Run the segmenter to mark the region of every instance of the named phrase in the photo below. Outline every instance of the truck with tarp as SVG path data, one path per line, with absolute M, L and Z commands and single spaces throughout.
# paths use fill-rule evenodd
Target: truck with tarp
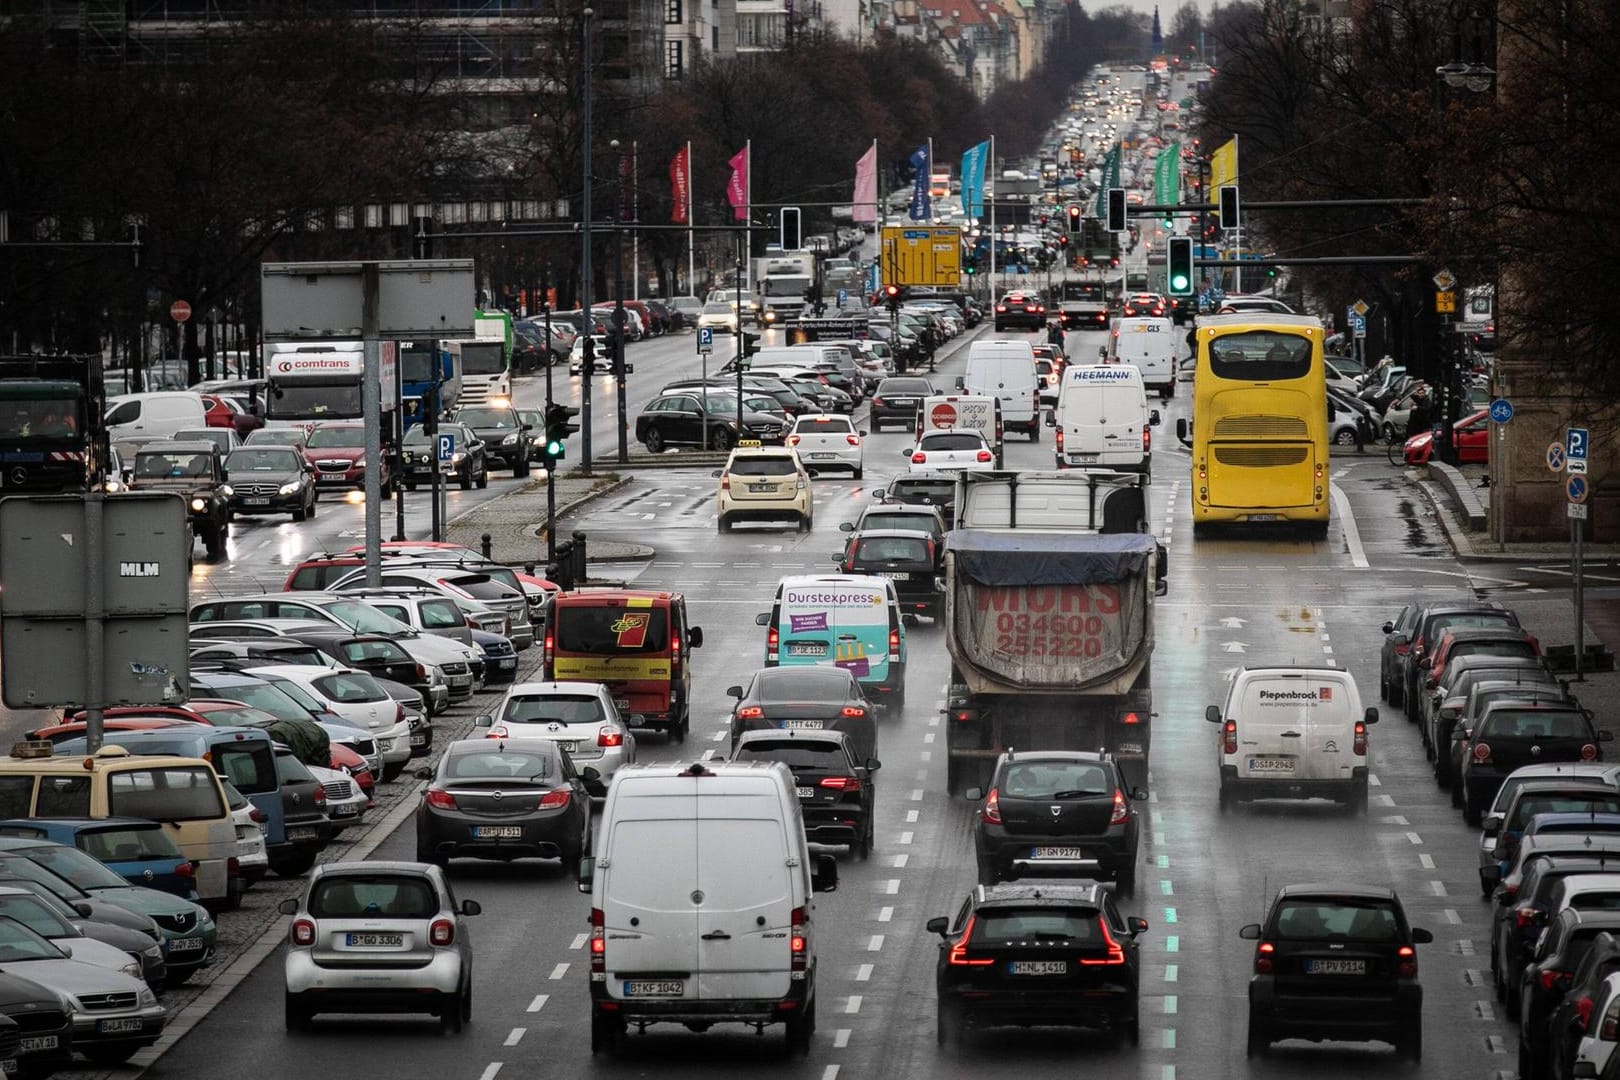
M 97 462 L 105 463 L 106 451 L 100 422 L 105 410 L 101 357 L 93 355 L 27 355 L 0 357 L 0 494 L 38 494 L 83 492 L 89 490 Z
M 1155 596 L 1163 595 L 1166 560 L 1162 547 L 1144 531 L 1140 477 L 1119 473 L 1066 472 L 962 474 L 957 487 L 957 526 L 946 537 L 944 633 L 952 667 L 946 707 L 947 786 L 951 794 L 987 782 L 998 756 L 1009 748 L 1103 751 L 1115 755 L 1132 785 L 1145 785 L 1151 732 Z

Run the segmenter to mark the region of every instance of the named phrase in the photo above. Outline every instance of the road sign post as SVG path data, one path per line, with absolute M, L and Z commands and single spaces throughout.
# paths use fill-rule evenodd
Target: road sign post
M 704 327 L 697 330 L 697 353 L 704 355 L 712 354 L 714 345 L 712 328 Z
M 1574 681 L 1584 681 L 1584 582 L 1583 531 L 1585 516 L 1570 514 L 1572 552 L 1573 592 L 1575 634 Z M 1570 474 L 1565 481 L 1565 488 L 1571 509 L 1586 510 L 1584 505 L 1590 494 L 1590 485 L 1585 473 Z M 1581 434 L 1580 447 L 1583 458 L 1587 448 L 1584 429 L 1570 429 L 1565 453 L 1572 451 L 1575 445 L 1574 435 L 1578 430 Z M 1575 459 L 1571 456 L 1568 464 L 1573 464 Z

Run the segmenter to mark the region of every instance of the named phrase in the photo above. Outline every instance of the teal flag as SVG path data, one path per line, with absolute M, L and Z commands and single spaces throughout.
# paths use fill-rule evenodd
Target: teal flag
M 1121 153 L 1118 143 L 1105 155 L 1100 169 L 1101 181 L 1097 196 L 1093 217 L 1105 220 L 1107 213 L 1107 197 L 1106 193 L 1109 188 L 1121 186 Z
M 1181 144 L 1177 141 L 1171 143 L 1161 151 L 1156 161 L 1155 178 L 1155 203 L 1162 206 L 1178 205 L 1180 200 L 1179 193 Z

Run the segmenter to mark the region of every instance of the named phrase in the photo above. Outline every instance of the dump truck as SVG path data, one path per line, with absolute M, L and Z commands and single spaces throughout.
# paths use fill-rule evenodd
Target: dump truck
M 944 631 L 952 668 L 946 706 L 947 788 L 952 795 L 970 786 L 985 786 L 998 756 L 1008 749 L 1072 749 L 1111 752 L 1133 786 L 1146 786 L 1152 715 L 1151 667 L 1155 597 L 1165 592 L 1166 557 L 1163 547 L 1146 531 L 1141 476 L 1102 470 L 964 473 L 957 482 L 957 525 L 946 537 Z

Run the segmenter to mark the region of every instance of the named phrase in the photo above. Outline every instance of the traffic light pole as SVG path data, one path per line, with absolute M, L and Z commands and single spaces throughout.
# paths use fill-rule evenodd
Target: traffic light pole
M 431 458 L 431 539 L 436 542 L 442 540 L 441 490 L 442 486 L 442 463 L 438 462 L 437 439 L 440 390 L 439 380 L 435 378 L 429 394 L 430 402 L 424 414 L 422 423 L 429 424 L 431 419 L 431 431 L 434 437 L 426 442 Z
M 556 562 L 555 520 L 556 516 L 556 491 L 555 482 L 556 464 L 547 452 L 544 456 L 547 473 L 547 510 L 546 525 L 547 547 L 547 563 Z M 546 365 L 545 408 L 542 417 L 548 428 L 543 434 L 549 448 L 549 425 L 553 403 L 553 366 L 550 361 L 550 317 L 549 296 L 547 293 L 546 306 L 547 348 Z

